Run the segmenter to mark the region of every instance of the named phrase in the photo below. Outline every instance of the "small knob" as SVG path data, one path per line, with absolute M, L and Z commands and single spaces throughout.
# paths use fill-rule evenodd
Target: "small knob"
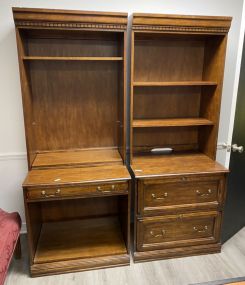
M 97 189 L 99 191 L 101 191 L 102 190 L 100 186 L 98 186 Z
M 115 185 L 112 185 L 111 188 L 113 191 L 115 189 Z
M 41 193 L 41 195 L 46 195 L 46 191 L 42 190 Z
M 237 144 L 233 144 L 231 147 L 232 151 L 235 152 L 243 153 L 244 149 L 243 146 L 238 146 Z
M 59 190 L 58 188 L 56 191 L 56 194 L 60 194 L 61 192 L 60 188 Z

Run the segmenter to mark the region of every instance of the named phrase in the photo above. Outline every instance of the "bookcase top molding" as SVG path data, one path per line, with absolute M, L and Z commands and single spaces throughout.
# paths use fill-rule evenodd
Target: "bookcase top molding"
M 127 28 L 127 21 L 128 15 L 127 13 L 105 12 L 82 11 L 72 10 L 43 9 L 35 8 L 19 8 L 13 7 L 13 15 L 16 28 L 36 28 L 59 29 L 74 29 L 97 30 L 112 30 L 125 31 Z
M 159 32 L 182 33 L 186 33 L 209 34 L 227 34 L 230 28 L 232 17 L 210 16 L 173 15 L 157 14 L 134 13 L 133 18 L 132 29 L 135 31 L 152 31 Z

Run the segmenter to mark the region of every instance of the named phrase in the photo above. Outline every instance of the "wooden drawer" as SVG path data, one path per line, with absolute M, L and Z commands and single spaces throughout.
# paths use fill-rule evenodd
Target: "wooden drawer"
M 83 186 L 68 186 L 40 188 L 35 188 L 31 187 L 26 189 L 26 196 L 27 200 L 43 200 L 56 199 L 60 199 L 68 197 L 77 197 L 102 196 L 107 195 L 112 196 L 110 195 L 128 194 L 128 182 L 115 182 L 117 183 L 95 184 Z
M 163 217 L 152 217 L 140 219 L 137 220 L 137 251 L 160 249 L 175 247 L 213 243 L 217 242 L 219 239 L 221 220 L 221 212 L 211 211 L 210 212 L 192 213 L 176 215 L 171 215 Z
M 165 212 L 163 213 L 174 211 L 174 212 L 182 210 L 193 210 L 209 208 L 212 209 L 216 209 L 223 204 L 225 184 L 225 175 L 197 176 L 199 175 L 189 176 L 183 176 L 176 178 L 150 179 L 146 179 L 138 181 L 138 213 L 142 215 L 155 214 Z

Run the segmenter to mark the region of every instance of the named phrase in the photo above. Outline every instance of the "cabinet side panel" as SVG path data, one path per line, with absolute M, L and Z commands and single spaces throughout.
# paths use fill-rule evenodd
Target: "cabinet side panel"
M 30 80 L 26 65 L 24 63 L 21 57 L 25 55 L 25 49 L 24 47 L 25 43 L 24 43 L 20 33 L 19 29 L 16 29 L 16 36 L 18 53 L 20 77 L 22 96 L 23 112 L 24 116 L 25 132 L 26 142 L 28 161 L 28 166 L 30 170 L 30 168 L 32 163 L 35 158 L 36 154 L 36 146 L 35 139 L 33 131 L 33 119 L 32 98 L 32 94 L 30 88 Z
M 126 119 L 127 115 L 127 111 L 126 90 L 126 79 L 127 81 L 126 74 L 126 44 L 127 34 L 128 33 L 124 32 L 121 40 L 120 47 L 121 49 L 120 54 L 123 54 L 123 61 L 118 64 L 119 65 L 119 69 L 118 74 L 119 72 L 118 87 L 118 94 L 119 98 L 118 103 L 118 137 L 119 137 L 118 141 L 119 151 L 124 162 L 125 164 L 126 160 L 126 141 L 127 121 Z
M 206 40 L 205 53 L 204 65 L 203 76 L 203 80 L 209 80 L 217 82 L 217 87 L 214 89 L 211 87 L 203 89 L 202 93 L 200 111 L 200 116 L 206 118 L 210 120 L 215 124 L 211 127 L 205 127 L 200 130 L 199 135 L 199 142 L 200 150 L 214 160 L 216 158 L 217 138 L 218 134 L 220 111 L 221 99 L 222 95 L 223 79 L 225 59 L 226 48 L 227 40 L 227 36 L 218 36 L 216 37 L 211 37 Z

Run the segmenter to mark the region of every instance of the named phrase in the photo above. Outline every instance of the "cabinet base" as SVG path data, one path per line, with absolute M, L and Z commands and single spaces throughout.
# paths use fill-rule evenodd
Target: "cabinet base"
M 105 268 L 112 267 L 130 265 L 130 258 L 128 254 L 124 254 L 122 255 L 109 256 L 90 258 L 80 259 L 61 261 L 45 263 L 35 264 L 31 265 L 30 270 L 31 277 L 36 277 L 41 276 L 58 274 L 74 272 Z
M 163 259 L 168 259 L 172 258 L 185 257 L 189 256 L 206 254 L 219 253 L 221 250 L 221 245 L 222 244 L 219 243 L 215 244 L 209 244 L 205 245 L 193 246 L 177 248 L 171 248 L 160 250 L 149 251 L 135 252 L 133 254 L 133 258 L 134 262 L 143 262 L 156 260 Z

